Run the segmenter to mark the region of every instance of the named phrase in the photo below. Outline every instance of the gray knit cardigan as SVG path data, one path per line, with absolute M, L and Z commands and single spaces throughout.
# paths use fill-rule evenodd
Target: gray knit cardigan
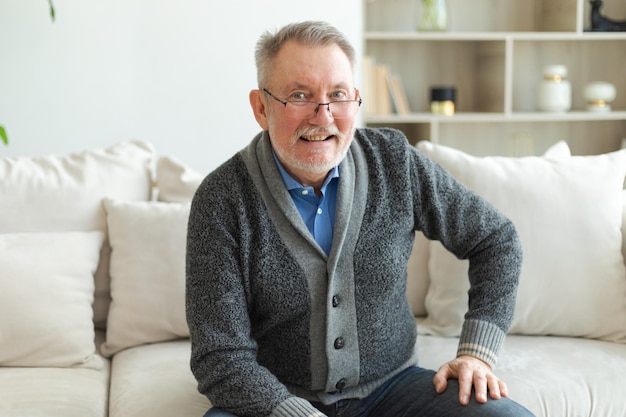
M 186 306 L 192 344 L 191 366 L 200 390 L 214 405 L 239 416 L 306 416 L 316 412 L 306 399 L 331 403 L 341 398 L 363 398 L 391 376 L 417 363 L 415 322 L 406 298 L 406 268 L 416 230 L 421 230 L 428 238 L 438 240 L 457 257 L 470 260 L 469 278 L 471 284 L 469 308 L 460 339 L 458 354 L 472 354 L 494 365 L 512 317 L 521 262 L 521 247 L 513 224 L 488 203 L 453 179 L 445 170 L 411 146 L 401 132 L 390 129 L 358 129 L 340 169 L 334 238 L 331 253 L 327 256 L 313 239 L 290 197 L 274 161 L 267 132 L 261 133 L 244 149 L 207 176 L 194 196 L 188 225 Z

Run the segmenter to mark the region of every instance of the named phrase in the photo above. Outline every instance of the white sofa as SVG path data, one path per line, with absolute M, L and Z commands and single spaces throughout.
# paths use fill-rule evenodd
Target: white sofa
M 117 417 L 202 416 L 211 403 L 199 393 L 189 367 L 190 347 L 184 313 L 184 244 L 190 197 L 203 177 L 169 156 L 159 156 L 148 141 L 125 141 L 107 148 L 54 156 L 0 159 L 0 417 Z M 443 165 L 468 186 L 485 195 L 515 221 L 525 246 L 525 259 L 514 322 L 496 370 L 508 383 L 512 397 L 541 417 L 626 417 L 626 283 L 623 240 L 626 222 L 626 192 L 622 190 L 626 166 L 626 150 L 600 156 L 572 157 L 562 142 L 543 157 L 513 158 L 476 158 L 442 146 L 421 142 L 418 147 Z M 437 242 L 429 242 L 418 232 L 410 264 L 407 293 L 421 326 L 418 340 L 422 365 L 435 368 L 454 356 L 466 295 L 465 263 L 452 258 Z

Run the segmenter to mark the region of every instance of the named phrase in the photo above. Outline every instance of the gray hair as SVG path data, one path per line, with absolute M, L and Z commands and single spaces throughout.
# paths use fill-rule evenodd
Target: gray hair
M 335 44 L 345 53 L 351 64 L 352 68 L 355 68 L 356 56 L 354 48 L 344 35 L 337 29 L 333 26 L 323 21 L 306 21 L 302 22 L 289 24 L 274 33 L 267 31 L 262 34 L 257 43 L 255 53 L 255 58 L 257 70 L 257 80 L 260 89 L 265 87 L 268 80 L 272 67 L 272 62 L 286 41 L 292 40 L 307 46 L 327 46 Z

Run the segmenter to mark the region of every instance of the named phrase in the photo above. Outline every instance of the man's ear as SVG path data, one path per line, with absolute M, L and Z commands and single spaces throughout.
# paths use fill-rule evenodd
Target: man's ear
M 250 104 L 254 113 L 255 118 L 257 122 L 263 130 L 269 130 L 269 126 L 267 118 L 267 112 L 266 103 L 263 96 L 263 91 L 256 89 L 249 92 L 249 98 Z

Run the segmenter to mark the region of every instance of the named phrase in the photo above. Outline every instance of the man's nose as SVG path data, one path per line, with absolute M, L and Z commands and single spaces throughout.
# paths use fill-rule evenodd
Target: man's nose
M 334 121 L 330 108 L 330 103 L 318 103 L 318 106 L 313 117 L 309 121 L 310 123 L 320 125 L 328 125 Z

